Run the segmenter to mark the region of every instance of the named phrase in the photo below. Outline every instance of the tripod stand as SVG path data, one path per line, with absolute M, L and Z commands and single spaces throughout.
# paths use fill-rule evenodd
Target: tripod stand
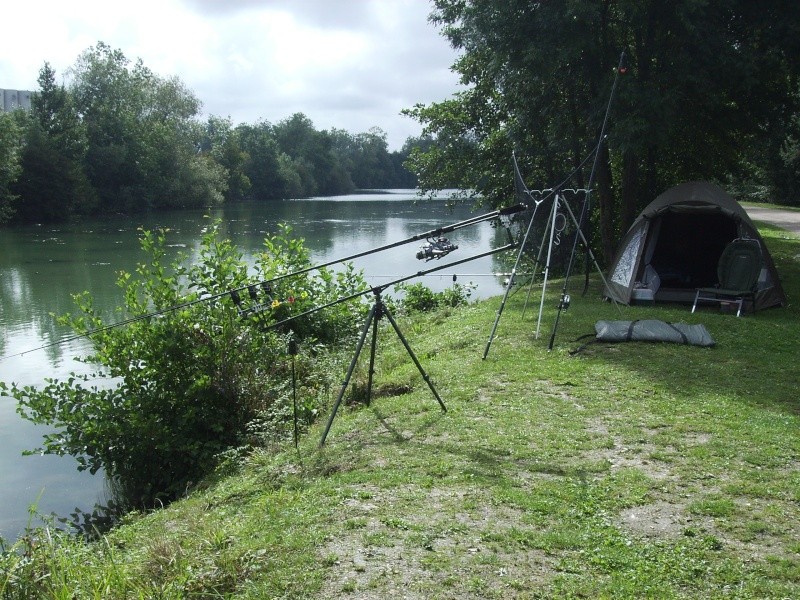
M 549 232 L 549 241 L 546 261 L 544 269 L 543 284 L 536 330 L 534 338 L 539 339 L 540 328 L 549 273 L 551 265 L 551 257 L 554 243 L 558 244 L 555 237 L 563 232 L 567 224 L 566 216 L 558 210 L 562 207 L 565 208 L 575 229 L 576 235 L 582 242 L 588 255 L 591 259 L 598 274 L 604 285 L 608 287 L 604 274 L 583 232 L 579 226 L 579 222 L 565 197 L 564 192 L 589 194 L 590 190 L 586 189 L 565 189 L 556 193 L 547 226 L 546 226 L 536 262 L 537 266 L 541 260 L 541 256 L 543 252 L 545 238 Z M 569 295 L 564 293 L 559 303 L 559 310 L 568 308 L 570 301 Z M 532 277 L 523 311 L 524 315 L 533 285 Z M 614 301 L 619 311 L 619 305 Z
M 369 366 L 367 392 L 367 405 L 369 405 L 372 387 L 379 321 L 385 316 L 389 321 L 397 335 L 439 404 L 443 412 L 448 411 L 433 385 L 428 375 L 423 368 L 398 326 L 391 313 L 383 302 L 381 295 L 384 288 L 373 288 L 374 302 L 361 331 L 355 352 L 328 421 L 320 442 L 320 446 L 324 445 L 325 441 L 356 366 L 370 328 L 372 327 L 371 349 Z

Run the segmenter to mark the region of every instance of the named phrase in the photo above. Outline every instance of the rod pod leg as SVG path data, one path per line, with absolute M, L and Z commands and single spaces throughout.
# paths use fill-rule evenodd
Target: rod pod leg
M 447 412 L 447 408 L 440 397 L 433 385 L 430 378 L 424 369 L 411 348 L 406 339 L 403 335 L 394 319 L 389 311 L 384 308 L 384 313 L 387 318 L 393 327 L 398 337 L 401 341 L 407 351 L 407 352 L 412 359 L 421 375 L 439 404 L 443 412 Z
M 367 334 L 371 325 L 374 325 L 377 330 L 377 324 L 375 317 L 378 305 L 377 303 L 373 305 L 363 326 L 357 346 L 341 388 L 333 407 L 321 439 L 319 445 L 323 447 L 346 390 L 356 366 L 361 352 L 363 348 Z
M 375 301 L 362 328 L 357 346 L 341 388 L 333 407 L 319 444 L 321 448 L 324 444 L 352 376 L 365 343 L 370 327 L 373 327 L 367 396 L 368 404 L 371 395 L 377 340 L 377 332 L 379 320 L 384 316 L 388 319 L 397 335 L 440 406 L 443 412 L 447 412 L 447 408 L 433 385 L 429 376 L 417 358 L 393 317 L 382 301 L 380 291 L 375 291 Z

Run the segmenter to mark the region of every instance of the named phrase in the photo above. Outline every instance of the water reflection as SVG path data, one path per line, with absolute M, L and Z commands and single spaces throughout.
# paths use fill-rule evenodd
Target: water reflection
M 139 248 L 140 229 L 167 228 L 168 251 L 196 256 L 200 237 L 210 221 L 203 211 L 181 211 L 134 217 L 116 216 L 55 227 L 39 226 L 0 231 L 0 355 L 4 357 L 48 344 L 40 350 L 0 360 L 0 381 L 39 386 L 46 377 L 64 379 L 70 372 L 87 373 L 92 368 L 74 360 L 90 350 L 83 339 L 58 344 L 73 332 L 59 325 L 54 316 L 74 311 L 72 295 L 87 290 L 108 324 L 125 318 L 117 311 L 123 297 L 115 282 L 120 271 L 133 272 L 143 257 Z M 210 217 L 222 219 L 222 231 L 238 246 L 250 263 L 263 249 L 264 236 L 278 232 L 278 223 L 289 223 L 296 236 L 304 238 L 315 265 L 364 252 L 467 219 L 475 214 L 464 206 L 451 210 L 442 202 L 415 202 L 412 192 L 388 195 L 362 195 L 337 198 L 238 204 L 214 211 Z M 21 457 L 21 452 L 39 446 L 43 429 L 20 419 L 11 400 L 0 397 L 0 471 L 5 485 L 0 490 L 0 536 L 14 539 L 28 522 L 27 507 L 38 501 L 39 512 L 67 515 L 76 507 L 88 510 L 105 496 L 104 479 L 77 472 L 72 457 L 37 456 Z M 415 260 L 419 244 L 409 244 L 354 260 L 355 268 L 363 270 L 370 285 L 377 286 L 440 264 Z M 437 291 L 452 285 L 452 275 L 458 272 L 461 284 L 473 280 L 478 298 L 502 294 L 500 278 L 484 276 L 500 269 L 497 256 L 492 255 L 419 280 Z M 505 233 L 485 222 L 448 233 L 449 239 L 460 248 L 444 261 L 459 260 L 506 244 Z

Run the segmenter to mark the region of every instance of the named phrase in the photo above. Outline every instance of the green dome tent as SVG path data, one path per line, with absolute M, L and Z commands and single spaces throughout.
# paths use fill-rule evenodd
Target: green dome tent
M 621 242 L 616 256 L 611 266 L 604 293 L 605 297 L 626 304 L 639 300 L 692 302 L 697 288 L 714 286 L 717 282 L 717 267 L 724 248 L 735 238 L 748 238 L 758 241 L 763 259 L 763 265 L 758 282 L 754 310 L 785 305 L 786 299 L 772 259 L 758 231 L 740 204 L 718 186 L 708 182 L 686 182 L 678 185 L 662 193 L 645 208 L 631 226 Z

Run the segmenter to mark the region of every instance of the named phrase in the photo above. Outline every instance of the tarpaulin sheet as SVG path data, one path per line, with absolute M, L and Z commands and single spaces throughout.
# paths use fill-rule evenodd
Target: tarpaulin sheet
M 707 347 L 714 346 L 715 342 L 705 327 L 701 324 L 693 325 L 682 323 L 669 323 L 659 320 L 609 321 L 602 320 L 595 323 L 596 337 L 597 341 L 614 342 L 639 341 L 656 342 L 666 342 Z

